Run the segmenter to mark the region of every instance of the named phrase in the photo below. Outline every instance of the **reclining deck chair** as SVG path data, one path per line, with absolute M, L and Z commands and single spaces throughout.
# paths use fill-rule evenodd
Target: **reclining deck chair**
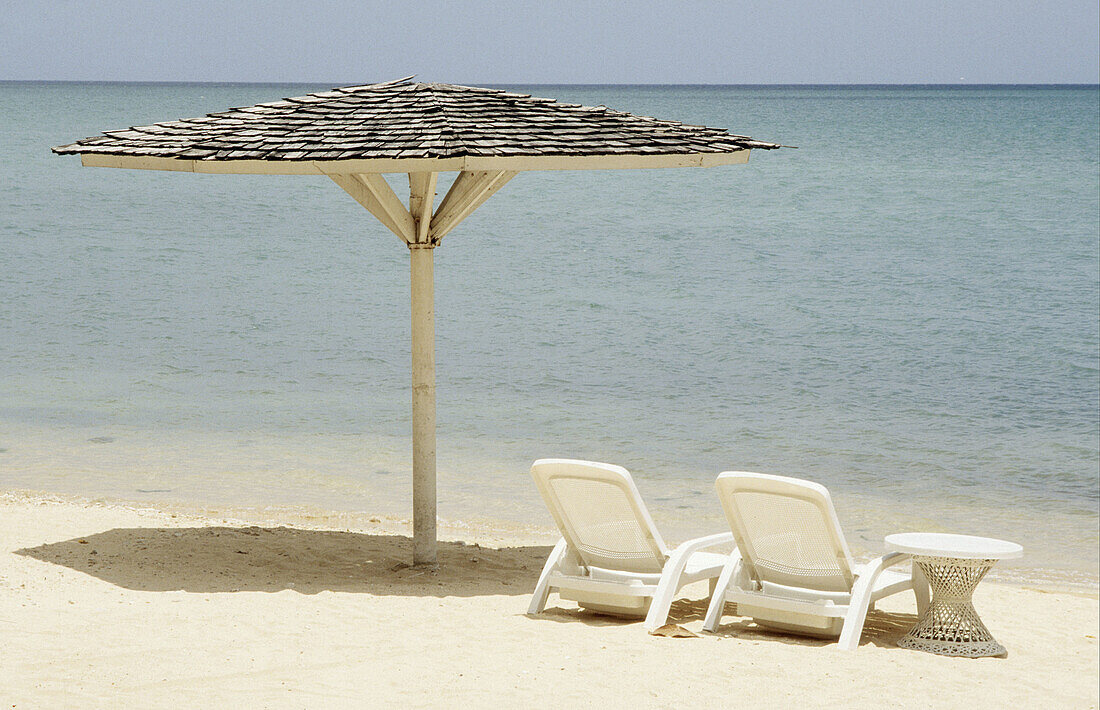
M 713 592 L 714 580 L 720 575 L 728 556 L 700 550 L 734 540 L 731 533 L 723 533 L 689 541 L 670 552 L 657 530 L 628 471 L 620 466 L 567 459 L 540 459 L 533 464 L 531 474 L 563 537 L 550 555 L 539 578 L 527 614 L 539 614 L 545 607 L 550 593 L 555 590 L 561 598 L 576 601 L 582 608 L 607 614 L 630 617 L 645 616 L 645 628 L 650 631 L 665 624 L 673 597 L 684 585 L 708 578 Z
M 704 630 L 714 631 L 719 624 L 726 601 L 736 602 L 738 615 L 751 617 L 758 625 L 800 634 L 838 638 L 841 651 L 857 648 L 867 612 L 877 600 L 913 588 L 920 613 L 928 604 L 928 587 L 925 578 L 914 568 L 915 579 L 909 574 L 885 569 L 910 558 L 904 553 L 891 553 L 863 565 L 854 564 L 826 487 L 795 478 L 744 472 L 724 472 L 717 477 L 716 488 L 739 549 L 730 557 L 715 590 L 704 623 Z

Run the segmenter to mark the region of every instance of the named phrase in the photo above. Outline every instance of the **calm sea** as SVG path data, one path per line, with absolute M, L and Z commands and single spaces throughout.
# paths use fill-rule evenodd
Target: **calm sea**
M 854 547 L 865 555 L 881 548 L 881 535 L 902 530 L 943 530 L 1008 538 L 1028 547 L 1017 573 L 1096 585 L 1100 432 L 1100 97 L 1097 87 L 685 87 L 541 86 L 516 88 L 539 95 L 720 127 L 799 148 L 753 154 L 749 165 L 713 169 L 522 173 L 444 240 L 436 255 L 440 516 L 446 520 L 551 527 L 526 471 L 535 457 L 568 456 L 615 462 L 631 468 L 659 523 L 673 539 L 724 528 L 712 481 L 722 469 L 756 470 L 812 478 L 830 487 Z M 48 148 L 96 133 L 325 89 L 329 86 L 0 83 L 0 489 L 30 489 L 129 501 L 312 508 L 402 515 L 410 509 L 408 251 L 334 184 L 320 177 L 217 176 L 80 168 L 77 159 L 53 156 Z

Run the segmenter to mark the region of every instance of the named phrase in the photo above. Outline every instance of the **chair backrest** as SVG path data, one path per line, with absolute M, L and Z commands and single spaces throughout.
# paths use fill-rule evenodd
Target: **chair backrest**
M 668 556 L 668 550 L 658 532 L 629 473 L 622 467 L 608 464 L 568 459 L 540 459 L 533 464 L 531 472 L 540 493 L 564 538 L 585 566 L 637 573 L 660 573 Z
M 794 478 L 746 472 L 723 472 L 717 478 L 716 487 L 748 574 L 756 581 L 824 591 L 850 592 L 854 582 L 853 561 L 839 524 L 829 492 L 819 484 Z

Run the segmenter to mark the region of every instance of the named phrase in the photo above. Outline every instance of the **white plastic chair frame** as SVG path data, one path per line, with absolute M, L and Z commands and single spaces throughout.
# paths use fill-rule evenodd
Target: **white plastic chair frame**
M 649 602 L 643 627 L 651 631 L 665 624 L 672 601 L 685 585 L 709 578 L 711 593 L 727 557 L 701 550 L 734 540 L 730 532 L 689 540 L 670 552 L 661 537 L 627 469 L 615 465 L 568 459 L 540 459 L 533 464 L 531 474 L 562 535 L 548 558 L 533 593 L 527 614 L 542 613 L 552 592 L 578 601 L 583 607 L 612 614 L 640 616 Z M 578 500 L 577 491 L 593 492 L 592 499 Z M 574 496 L 564 489 L 574 485 Z M 601 521 L 601 513 L 610 517 Z
M 718 627 L 726 601 L 732 601 L 761 624 L 795 632 L 836 637 L 836 623 L 841 622 L 837 647 L 844 651 L 857 648 L 868 611 L 877 600 L 912 588 L 920 614 L 929 604 L 928 583 L 915 565 L 910 575 L 887 571 L 888 567 L 909 560 L 911 555 L 894 552 L 862 565 L 855 565 L 845 540 L 828 491 L 819 484 L 793 478 L 745 472 L 725 472 L 719 475 L 715 485 L 738 547 L 729 558 L 718 581 L 704 623 L 704 629 L 713 632 Z M 765 513 L 762 499 L 771 496 L 776 503 L 796 501 L 813 507 L 820 517 L 805 514 L 812 509 L 802 505 L 800 519 L 781 536 L 773 533 L 771 541 L 776 558 L 789 553 L 787 561 L 762 559 L 755 546 L 762 541 L 750 531 L 750 521 L 755 520 L 776 526 L 778 515 Z M 759 510 L 738 499 L 758 495 Z M 788 544 L 788 551 L 775 546 L 777 540 Z

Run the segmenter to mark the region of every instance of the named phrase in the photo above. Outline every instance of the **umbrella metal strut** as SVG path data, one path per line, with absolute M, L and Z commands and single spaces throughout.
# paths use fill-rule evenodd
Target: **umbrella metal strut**
M 409 172 L 410 197 L 407 210 L 381 174 L 329 174 L 334 181 L 407 244 L 410 254 L 413 473 L 413 564 L 435 564 L 437 553 L 436 528 L 436 440 L 434 331 L 434 275 L 433 254 L 442 237 L 498 190 L 515 175 L 516 171 L 461 171 L 433 213 L 437 172 Z

